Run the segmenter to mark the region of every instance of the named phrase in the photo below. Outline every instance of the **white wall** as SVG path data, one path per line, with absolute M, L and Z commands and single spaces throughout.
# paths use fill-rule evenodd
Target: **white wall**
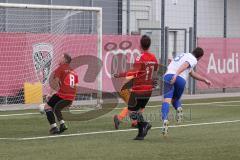
M 227 21 L 228 26 L 227 31 L 228 37 L 238 37 L 239 39 L 240 35 L 240 0 L 228 0 L 228 13 L 227 11 L 228 17 L 228 23 Z
M 198 24 L 197 28 L 198 36 L 203 37 L 223 37 L 224 25 L 224 0 L 198 0 Z
M 130 3 L 131 4 L 130 11 L 131 9 L 130 16 L 130 31 L 137 31 L 140 26 L 139 27 L 139 23 L 143 20 L 147 20 L 149 21 L 156 17 L 153 16 L 154 12 L 153 5 L 153 0 L 131 0 Z M 126 34 L 127 22 L 126 24 L 127 18 L 126 12 L 127 8 L 127 1 L 125 0 L 123 0 L 123 34 Z
M 198 17 L 197 32 L 198 37 L 223 37 L 224 27 L 224 0 L 197 0 L 198 5 L 197 10 Z M 138 27 L 147 27 L 151 26 L 155 28 L 157 27 L 160 28 L 161 24 L 161 0 L 131 0 L 131 20 L 130 27 L 131 31 L 138 31 Z M 168 26 L 171 28 L 186 28 L 193 27 L 194 1 L 192 0 L 176 0 L 178 1 L 176 5 L 172 4 L 172 0 L 166 0 L 165 17 L 166 26 Z M 227 31 L 228 37 L 240 37 L 240 0 L 228 0 L 228 29 Z M 178 31 L 177 41 L 178 45 L 176 50 L 179 52 L 183 51 L 183 33 Z M 156 44 L 160 49 L 160 33 L 155 31 L 152 36 L 155 36 Z M 125 20 L 126 15 L 124 13 L 123 18 L 123 31 L 127 30 Z M 171 36 L 170 39 L 174 39 Z
M 219 37 L 223 37 L 224 12 L 224 0 L 197 0 L 198 6 L 198 20 L 197 18 L 198 24 L 197 28 L 198 36 Z M 156 26 L 157 23 L 159 28 L 161 25 L 161 0 L 131 0 L 131 31 L 137 31 L 138 27 L 142 27 L 141 19 L 150 20 L 148 25 Z M 178 0 L 177 5 L 173 5 L 172 0 L 165 0 L 166 6 L 166 15 L 165 20 L 166 22 L 166 26 L 170 26 L 172 28 L 188 28 L 193 26 L 193 0 Z M 232 37 L 240 36 L 240 0 L 228 0 L 228 36 Z M 124 21 L 125 23 L 125 15 L 123 15 Z M 126 26 L 122 29 L 125 30 Z

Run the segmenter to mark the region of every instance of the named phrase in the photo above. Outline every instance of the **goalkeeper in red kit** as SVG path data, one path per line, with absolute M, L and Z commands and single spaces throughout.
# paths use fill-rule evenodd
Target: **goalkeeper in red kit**
M 143 35 L 141 38 L 140 42 L 142 51 L 141 55 L 136 58 L 132 69 L 127 72 L 123 73 L 116 74 L 112 75 L 116 78 L 125 77 L 128 79 L 132 79 L 133 80 L 133 84 L 130 90 L 130 96 L 128 102 L 127 100 L 128 109 L 128 113 L 132 121 L 137 121 L 138 133 L 135 139 L 136 140 L 143 140 L 146 135 L 147 135 L 148 131 L 151 127 L 151 124 L 148 122 L 146 122 L 142 114 L 142 112 L 149 100 L 151 96 L 154 82 L 153 77 L 156 77 L 158 68 L 158 62 L 154 54 L 153 54 L 148 51 L 150 47 L 151 43 L 151 39 L 147 35 Z M 117 125 L 118 121 L 114 118 L 115 125 Z
M 70 68 L 71 58 L 68 54 L 64 54 L 59 64 L 59 66 L 54 72 L 54 76 L 52 84 L 57 84 L 58 89 L 57 93 L 53 94 L 45 105 L 44 108 L 48 121 L 50 125 L 50 134 L 58 134 L 63 132 L 67 130 L 67 126 L 65 124 L 61 111 L 63 108 L 68 107 L 72 104 L 72 102 L 75 98 L 77 90 L 78 77 L 71 67 Z M 60 125 L 58 129 L 55 119 L 55 115 Z

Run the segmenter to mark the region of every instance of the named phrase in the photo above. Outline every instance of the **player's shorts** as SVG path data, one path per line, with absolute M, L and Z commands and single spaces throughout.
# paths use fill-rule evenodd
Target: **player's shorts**
M 128 109 L 131 111 L 138 111 L 140 109 L 144 109 L 148 102 L 151 96 L 151 92 L 148 92 L 144 94 L 138 94 L 134 92 L 133 91 L 130 95 L 130 97 L 128 103 Z
M 60 97 L 56 94 L 54 94 L 49 100 L 47 103 L 48 105 L 54 109 L 62 109 L 66 107 L 71 105 L 72 103 L 73 102 L 69 100 L 65 100 Z
M 179 100 L 181 97 L 184 91 L 184 90 L 186 83 L 185 79 L 181 78 L 183 77 L 178 76 L 174 84 L 170 84 L 170 82 L 172 78 L 175 75 L 173 74 L 166 74 L 164 77 L 164 98 L 173 98 L 171 99 Z

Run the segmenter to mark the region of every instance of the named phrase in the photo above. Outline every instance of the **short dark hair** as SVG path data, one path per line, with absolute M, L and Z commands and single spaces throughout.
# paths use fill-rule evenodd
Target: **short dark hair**
M 151 44 L 151 40 L 149 36 L 145 35 L 144 34 L 141 38 L 140 42 L 141 44 L 141 48 L 144 50 L 148 50 Z
M 65 52 L 64 57 L 65 59 L 67 64 L 70 64 L 72 59 L 70 55 L 66 53 Z
M 197 59 L 202 57 L 204 54 L 204 52 L 202 48 L 199 47 L 195 48 L 192 52 L 192 53 Z

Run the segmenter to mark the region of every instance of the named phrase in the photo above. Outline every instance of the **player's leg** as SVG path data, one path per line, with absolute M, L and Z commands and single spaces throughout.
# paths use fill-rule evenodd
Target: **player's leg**
M 179 124 L 180 123 L 183 121 L 183 110 L 180 99 L 173 99 L 172 102 L 172 104 L 176 111 L 176 120 Z
M 186 82 L 182 77 L 178 76 L 174 85 L 175 90 L 174 91 L 173 97 L 172 104 L 176 111 L 176 119 L 178 123 L 181 123 L 183 120 L 183 109 L 181 103 L 181 99 L 180 101 L 182 94 L 183 94 Z
M 132 93 L 130 97 L 128 107 L 129 111 L 129 115 L 132 120 L 137 121 L 138 133 L 135 139 L 136 140 L 143 140 L 145 136 L 146 136 L 148 131 L 151 127 L 151 125 L 147 122 L 145 120 L 142 114 L 142 108 L 146 108 L 145 107 L 148 102 L 151 95 L 152 94 L 139 95 Z
M 66 108 L 64 107 L 69 107 L 72 103 L 72 101 L 68 100 L 63 100 L 63 99 L 57 103 L 54 108 L 54 112 L 60 125 L 60 133 L 61 133 L 68 129 L 63 118 L 62 111 L 62 109 Z
M 162 133 L 165 137 L 168 133 L 168 125 L 169 123 L 168 118 L 170 103 L 171 103 L 174 91 L 174 85 L 171 85 L 170 82 L 173 76 L 172 74 L 169 74 L 164 76 L 164 88 L 163 101 L 161 110 L 163 125 L 162 129 Z
M 128 107 L 124 107 L 118 115 L 114 115 L 114 121 L 115 129 L 119 129 L 120 122 L 128 115 Z
M 114 119 L 114 123 L 115 129 L 119 129 L 120 122 L 127 116 L 128 116 L 128 108 L 126 107 L 124 107 L 119 114 L 115 115 L 114 116 L 113 121 Z M 130 97 L 130 95 L 131 93 L 129 89 L 125 87 L 129 84 L 128 83 L 124 85 L 122 89 L 119 93 L 119 95 L 123 100 L 127 105 Z
M 136 128 L 137 126 L 137 120 L 132 120 L 131 123 L 131 127 Z M 142 108 L 138 111 L 141 112 L 142 115 L 145 109 L 145 106 L 144 108 L 140 107 Z
M 59 132 L 59 130 L 56 123 L 54 114 L 53 109 L 54 111 L 54 106 L 61 100 L 55 93 L 48 101 L 44 107 L 44 109 L 46 113 L 47 119 L 50 125 L 50 134 L 58 134 Z
M 144 111 L 147 104 L 151 96 L 151 93 L 149 93 L 147 94 L 139 100 L 138 99 L 137 107 L 141 109 L 139 109 L 139 114 L 143 115 L 143 111 Z M 141 128 L 142 126 L 143 130 L 143 133 L 144 137 L 145 137 L 150 129 L 151 129 L 152 125 L 148 122 L 144 120 L 144 116 L 142 120 L 142 122 L 137 121 L 137 125 L 138 127 L 139 123 Z M 141 123 L 143 124 L 141 124 L 140 123 Z
M 114 123 L 115 129 L 119 129 L 119 126 L 122 120 L 129 115 L 129 112 L 128 107 L 124 107 L 118 115 L 114 115 Z M 131 120 L 131 127 L 137 127 L 137 120 Z M 144 108 L 141 108 L 140 111 L 142 113 L 144 112 Z

